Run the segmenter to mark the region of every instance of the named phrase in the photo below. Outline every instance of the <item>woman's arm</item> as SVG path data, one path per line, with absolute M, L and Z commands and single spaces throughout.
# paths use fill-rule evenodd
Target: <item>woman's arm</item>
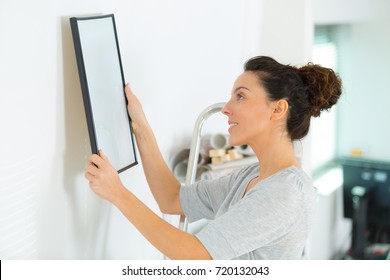
M 89 181 L 91 189 L 98 195 L 114 204 L 141 233 L 144 237 L 162 253 L 171 259 L 212 259 L 208 252 L 199 240 L 194 236 L 176 228 L 158 216 L 124 187 L 116 171 L 109 162 L 106 156 L 100 150 L 100 156 L 96 155 L 91 155 L 89 164 L 87 167 L 85 176 Z
M 132 92 L 129 85 L 127 83 L 125 90 L 128 101 L 128 111 L 131 118 L 134 132 L 143 167 L 148 184 L 160 208 L 163 213 L 184 215 L 180 203 L 179 193 L 181 184 L 180 183 L 169 169 L 162 156 L 153 132 L 147 120 L 140 103 L 136 96 Z

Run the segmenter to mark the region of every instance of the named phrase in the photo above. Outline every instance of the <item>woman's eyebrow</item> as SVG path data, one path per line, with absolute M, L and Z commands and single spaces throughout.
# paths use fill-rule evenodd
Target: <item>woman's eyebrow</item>
M 237 87 L 234 91 L 235 92 L 239 91 L 240 89 L 244 89 L 250 91 L 247 87 L 241 86 Z

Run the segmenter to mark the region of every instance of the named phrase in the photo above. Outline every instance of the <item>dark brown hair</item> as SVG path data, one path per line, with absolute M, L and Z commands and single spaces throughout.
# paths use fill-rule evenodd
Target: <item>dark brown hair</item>
M 287 121 L 287 132 L 292 140 L 299 140 L 306 136 L 309 130 L 311 116 L 318 117 L 323 110 L 329 110 L 338 100 L 342 91 L 342 85 L 341 80 L 337 74 L 331 69 L 310 63 L 300 68 L 287 65 L 281 64 L 272 58 L 264 56 L 259 56 L 250 59 L 245 63 L 244 70 L 254 72 L 258 76 L 260 84 L 263 86 L 268 95 L 268 97 L 271 101 L 284 99 L 288 102 L 289 106 Z

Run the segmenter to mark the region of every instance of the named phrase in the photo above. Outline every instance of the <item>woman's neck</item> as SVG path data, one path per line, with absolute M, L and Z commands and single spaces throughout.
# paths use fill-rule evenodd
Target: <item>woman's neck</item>
M 256 143 L 251 143 L 251 148 L 255 153 L 259 161 L 260 165 L 260 169 L 259 180 L 266 178 L 279 171 L 293 165 L 299 167 L 301 167 L 295 156 L 295 153 L 293 145 L 291 141 L 287 139 L 278 138 L 278 139 L 273 138 L 272 141 L 266 141 L 262 143 L 258 142 Z

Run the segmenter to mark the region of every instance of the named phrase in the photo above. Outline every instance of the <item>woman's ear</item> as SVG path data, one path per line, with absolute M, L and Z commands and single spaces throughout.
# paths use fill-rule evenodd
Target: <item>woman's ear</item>
M 275 101 L 275 102 L 271 118 L 273 120 L 278 120 L 284 117 L 286 114 L 288 110 L 288 102 L 284 99 L 280 99 L 282 100 Z

